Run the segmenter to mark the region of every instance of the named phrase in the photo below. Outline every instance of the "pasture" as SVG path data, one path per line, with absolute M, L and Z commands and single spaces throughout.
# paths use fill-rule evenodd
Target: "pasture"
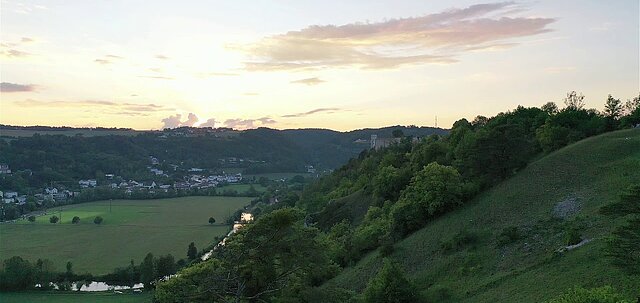
M 102 201 L 65 206 L 47 210 L 47 215 L 39 216 L 34 223 L 22 220 L 12 224 L 0 224 L 0 259 L 4 260 L 15 255 L 34 261 L 39 258 L 52 260 L 58 271 L 63 271 L 67 261 L 72 261 L 74 272 L 81 273 L 89 272 L 95 275 L 111 272 L 113 268 L 127 266 L 132 259 L 138 264 L 149 251 L 156 255 L 172 254 L 177 259 L 186 257 L 187 248 L 190 242 L 195 242 L 197 248 L 201 249 L 213 243 L 215 237 L 226 234 L 230 227 L 220 224 L 208 225 L 208 217 L 213 217 L 219 222 L 223 222 L 226 217 L 249 203 L 251 198 L 243 197 L 179 197 L 181 198 L 146 200 L 124 200 Z M 49 223 L 49 218 L 53 215 L 61 217 L 61 221 L 56 224 Z M 99 215 L 105 220 L 99 225 L 94 224 L 93 219 Z M 73 216 L 78 216 L 81 221 L 77 224 L 71 224 Z

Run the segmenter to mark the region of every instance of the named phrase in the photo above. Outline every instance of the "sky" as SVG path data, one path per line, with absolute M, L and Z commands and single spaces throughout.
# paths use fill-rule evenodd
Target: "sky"
M 584 93 L 587 107 L 602 109 L 608 94 L 626 101 L 639 94 L 639 2 L 635 0 L 603 1 L 535 1 L 507 2 L 459 1 L 328 1 L 210 1 L 64 0 L 36 1 L 0 0 L 0 124 L 93 127 L 124 127 L 144 130 L 183 126 L 202 126 L 244 128 L 322 128 L 345 130 L 396 125 L 436 126 L 447 128 L 460 118 L 471 119 L 478 115 L 490 116 L 522 106 L 539 106 L 552 100 L 560 105 L 569 90 Z

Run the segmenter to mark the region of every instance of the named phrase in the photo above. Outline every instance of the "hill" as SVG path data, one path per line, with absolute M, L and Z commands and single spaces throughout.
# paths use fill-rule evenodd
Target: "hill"
M 114 174 L 126 180 L 151 180 L 156 177 L 148 169 L 151 155 L 157 159 L 156 167 L 166 172 L 179 172 L 168 176 L 174 180 L 183 180 L 183 173 L 192 168 L 202 168 L 212 173 L 231 170 L 245 174 L 307 172 L 309 165 L 314 166 L 317 171 L 330 170 L 340 166 L 369 147 L 369 139 L 373 133 L 381 137 L 391 137 L 392 130 L 401 130 L 408 135 L 423 137 L 433 134 L 446 134 L 447 130 L 437 128 L 396 126 L 378 129 L 371 129 L 342 132 L 320 129 L 279 130 L 263 128 L 240 131 L 227 129 L 193 128 L 185 127 L 160 131 L 143 132 L 126 129 L 87 129 L 36 127 L 14 127 L 5 125 L 0 127 L 0 164 L 6 164 L 14 172 L 12 176 L 0 175 L 0 190 L 24 192 L 38 191 L 54 182 L 66 185 L 76 183 L 80 179 L 101 179 L 106 174 Z
M 632 290 L 640 289 L 640 281 L 634 280 L 611 265 L 605 256 L 603 250 L 605 239 L 619 222 L 597 213 L 600 207 L 616 200 L 621 192 L 630 185 L 640 183 L 640 130 L 623 130 L 586 139 L 568 146 L 534 161 L 514 176 L 484 192 L 462 207 L 430 221 L 427 225 L 396 244 L 390 258 L 400 263 L 421 291 L 435 302 L 540 302 L 555 296 L 575 286 L 594 287 L 610 284 L 631 297 L 638 296 Z M 378 252 L 370 252 L 354 266 L 348 267 L 337 276 L 325 284 L 324 288 L 339 287 L 361 292 L 383 262 Z M 555 252 L 564 246 L 565 231 L 572 227 L 579 228 L 581 235 L 591 241 L 578 248 L 562 253 Z

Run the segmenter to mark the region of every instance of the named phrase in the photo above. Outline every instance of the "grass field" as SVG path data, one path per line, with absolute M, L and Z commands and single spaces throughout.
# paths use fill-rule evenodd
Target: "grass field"
M 400 263 L 422 292 L 435 302 L 543 302 L 576 286 L 591 287 L 610 285 L 632 298 L 640 297 L 640 279 L 630 277 L 611 265 L 604 254 L 605 238 L 610 235 L 612 228 L 621 222 L 598 214 L 599 207 L 618 199 L 618 195 L 631 184 L 640 182 L 640 130 L 625 130 L 587 139 L 539 159 L 513 177 L 499 184 L 459 209 L 434 220 L 425 227 L 397 244 L 391 258 Z M 373 252 L 332 280 L 327 286 L 348 287 L 360 292 L 380 266 L 382 259 L 377 252 Z M 564 245 L 564 233 L 569 225 L 581 226 L 582 236 L 593 240 L 582 247 L 560 254 L 554 252 Z M 474 235 L 476 240 L 454 252 L 443 252 L 440 244 L 465 230 Z M 558 203 L 571 200 L 576 201 L 580 212 L 565 219 L 552 219 L 553 209 Z M 523 237 L 510 244 L 498 244 L 496 238 L 507 227 L 517 227 Z
M 95 293 L 89 292 L 17 292 L 13 293 L 0 293 L 0 302 L 5 303 L 47 302 L 48 303 L 132 303 L 151 302 L 152 297 L 152 293 L 143 293 L 139 294 L 133 293 L 116 294 L 112 292 L 99 292 Z
M 217 187 L 218 192 L 223 192 L 226 190 L 234 190 L 240 195 L 244 193 L 248 190 L 249 190 L 252 185 L 256 191 L 263 193 L 266 189 L 265 187 L 259 184 L 227 184 L 229 185 L 222 186 L 218 188 Z
M 290 179 L 297 175 L 300 175 L 306 178 L 309 178 L 314 176 L 314 174 L 304 173 L 266 173 L 262 174 L 248 174 L 244 176 L 244 178 L 249 179 L 254 178 L 257 180 L 261 177 L 265 177 L 272 180 Z
M 248 204 L 251 198 L 241 197 L 183 197 L 170 199 L 148 200 L 126 200 L 102 201 L 72 205 L 48 210 L 48 215 L 38 217 L 34 224 L 25 220 L 12 224 L 0 224 L 0 259 L 5 259 L 17 255 L 34 261 L 40 258 L 47 258 L 53 261 L 59 271 L 63 271 L 67 261 L 72 261 L 75 273 L 105 274 L 117 267 L 126 266 L 132 258 L 138 264 L 149 251 L 156 255 L 171 253 L 178 259 L 186 257 L 187 246 L 193 241 L 199 250 L 213 243 L 215 237 L 226 233 L 229 227 L 222 225 L 208 225 L 208 218 L 212 216 L 220 223 L 230 214 Z M 62 217 L 61 223 L 55 224 L 49 223 L 49 217 L 54 214 Z M 100 225 L 93 224 L 93 220 L 97 215 L 102 216 L 105 221 Z M 70 224 L 73 216 L 81 217 L 80 224 Z

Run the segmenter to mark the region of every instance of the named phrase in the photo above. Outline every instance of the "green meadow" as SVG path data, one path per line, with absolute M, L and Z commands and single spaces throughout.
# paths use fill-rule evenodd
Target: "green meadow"
M 0 259 L 6 259 L 12 256 L 19 256 L 34 261 L 39 258 L 52 260 L 59 271 L 64 271 L 66 261 L 72 261 L 74 272 L 81 273 L 89 272 L 95 275 L 109 273 L 113 268 L 127 266 L 132 258 L 138 264 L 148 252 L 158 255 L 171 254 L 178 259 L 186 257 L 187 248 L 190 242 L 195 242 L 197 248 L 201 249 L 213 243 L 215 237 L 226 234 L 230 227 L 220 224 L 208 225 L 208 217 L 213 217 L 219 222 L 223 222 L 226 217 L 249 203 L 251 198 L 245 197 L 181 197 L 181 198 L 146 200 L 124 200 L 102 201 L 65 206 L 47 210 L 47 215 L 39 216 L 34 223 L 22 220 L 12 224 L 0 224 Z M 61 217 L 61 221 L 56 224 L 49 223 L 49 218 L 54 215 Z M 105 220 L 99 225 L 94 224 L 93 219 L 99 215 Z M 71 224 L 73 216 L 78 216 L 81 221 L 77 224 Z

